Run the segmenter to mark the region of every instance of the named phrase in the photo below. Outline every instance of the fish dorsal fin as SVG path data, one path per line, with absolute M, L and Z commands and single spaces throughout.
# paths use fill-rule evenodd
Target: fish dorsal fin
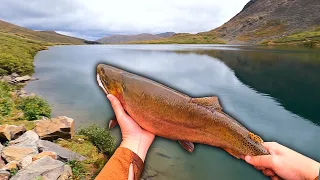
M 262 144 L 264 142 L 261 137 L 258 137 L 260 136 L 253 134 L 255 133 L 249 132 L 249 138 L 254 141 L 260 144 Z
M 222 109 L 222 108 L 219 103 L 218 98 L 219 97 L 213 96 L 211 97 L 196 98 L 192 98 L 191 101 L 192 102 L 205 107 L 216 110 L 221 111 Z

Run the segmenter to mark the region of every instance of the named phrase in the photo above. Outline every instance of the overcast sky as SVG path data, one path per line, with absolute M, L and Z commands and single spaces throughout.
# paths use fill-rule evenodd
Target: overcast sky
M 170 31 L 177 32 L 186 32 L 193 33 L 210 30 L 223 24 L 239 12 L 249 0 L 114 0 L 110 1 L 106 0 L 1 0 L 0 7 L 0 19 L 22 26 L 36 30 L 53 30 L 65 34 L 80 37 L 87 39 L 94 40 L 106 35 L 117 34 L 157 33 Z

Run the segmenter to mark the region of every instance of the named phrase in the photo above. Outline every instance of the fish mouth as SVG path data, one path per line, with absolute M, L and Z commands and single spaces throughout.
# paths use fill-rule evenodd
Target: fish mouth
M 103 84 L 100 78 L 99 74 L 97 74 L 97 79 L 98 85 L 102 88 L 106 95 L 110 94 L 109 93 L 105 88 L 103 85 Z

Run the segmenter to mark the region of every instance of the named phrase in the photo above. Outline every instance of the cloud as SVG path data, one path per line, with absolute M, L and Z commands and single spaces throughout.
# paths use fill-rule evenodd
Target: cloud
M 188 32 L 193 33 L 207 31 L 219 26 L 230 19 L 241 10 L 248 0 L 229 0 L 227 1 L 215 0 L 134 0 L 136 1 L 126 0 L 108 1 L 102 0 L 57 0 L 53 1 L 49 0 L 34 0 L 30 1 L 20 0 L 2 0 L 0 8 L 0 19 L 7 21 L 26 27 L 38 30 L 53 30 L 62 32 L 66 34 L 90 38 L 96 38 L 110 34 L 158 33 L 169 31 L 180 32 Z

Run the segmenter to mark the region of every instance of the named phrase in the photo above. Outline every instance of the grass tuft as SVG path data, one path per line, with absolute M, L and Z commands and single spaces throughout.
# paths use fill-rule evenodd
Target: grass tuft
M 81 162 L 77 161 L 68 162 L 74 172 L 74 179 L 80 179 L 85 176 L 85 177 L 89 179 L 93 178 L 97 175 L 107 162 L 107 158 L 104 154 L 99 152 L 98 148 L 91 143 L 88 137 L 81 135 L 77 135 L 72 138 L 73 139 L 66 140 L 60 139 L 56 141 L 56 143 L 63 147 L 67 148 L 84 156 L 87 157 L 87 160 Z

